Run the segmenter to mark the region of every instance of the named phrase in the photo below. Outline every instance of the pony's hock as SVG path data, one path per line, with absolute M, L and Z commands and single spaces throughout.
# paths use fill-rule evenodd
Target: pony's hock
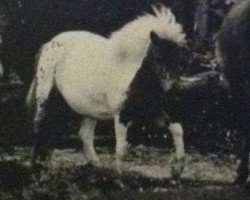
M 179 74 L 186 60 L 186 37 L 181 25 L 177 23 L 174 15 L 168 8 L 161 6 L 158 8 L 153 7 L 154 14 L 147 13 L 130 22 L 117 31 L 112 33 L 109 39 L 86 31 L 78 31 L 66 32 L 59 34 L 41 48 L 38 60 L 36 75 L 31 86 L 27 99 L 28 107 L 35 99 L 36 110 L 34 120 L 35 133 L 38 138 L 34 141 L 39 141 L 39 145 L 34 144 L 33 160 L 36 160 L 39 147 L 45 138 L 41 137 L 43 132 L 42 127 L 37 126 L 45 117 L 46 107 L 52 88 L 56 88 L 61 94 L 68 104 L 70 108 L 83 117 L 79 134 L 82 140 L 88 161 L 92 163 L 100 163 L 94 148 L 94 132 L 97 120 L 114 119 L 116 142 L 116 157 L 117 169 L 120 170 L 121 164 L 121 159 L 125 153 L 127 129 L 131 122 L 152 120 L 163 114 L 165 90 L 172 89 L 175 83 L 179 78 Z M 174 121 L 172 122 L 170 117 L 169 129 L 172 134 L 176 151 L 175 156 L 178 160 L 183 159 L 185 155 L 183 139 L 183 132 L 181 124 Z M 182 170 L 178 170 L 179 175 Z M 182 165 L 179 169 L 183 169 Z

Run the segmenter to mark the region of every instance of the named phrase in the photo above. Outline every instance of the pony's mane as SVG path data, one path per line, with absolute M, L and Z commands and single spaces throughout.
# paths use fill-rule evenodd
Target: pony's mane
M 181 46 L 186 43 L 186 36 L 181 25 L 177 23 L 174 15 L 169 8 L 167 8 L 162 5 L 158 8 L 153 5 L 153 14 L 147 13 L 139 17 L 133 21 L 128 23 L 119 30 L 115 32 L 111 35 L 111 39 L 113 43 L 116 52 L 117 52 L 121 59 L 127 59 L 125 58 L 134 59 L 142 59 L 146 55 L 147 49 L 150 43 L 150 32 L 153 31 L 158 34 L 161 38 L 170 40 L 176 43 Z

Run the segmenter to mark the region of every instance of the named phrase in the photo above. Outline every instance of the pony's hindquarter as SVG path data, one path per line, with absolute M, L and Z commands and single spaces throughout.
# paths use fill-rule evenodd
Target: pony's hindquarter
M 112 43 L 107 39 L 91 33 L 85 32 L 67 32 L 58 36 L 51 41 L 49 45 L 55 44 L 59 44 L 59 47 L 56 46 L 53 50 L 63 58 L 56 57 L 57 62 L 54 66 L 55 70 L 54 74 L 56 87 L 62 94 L 66 101 L 73 110 L 79 114 L 93 117 L 99 119 L 104 119 L 113 118 L 114 113 L 118 113 L 121 108 L 121 106 L 126 97 L 126 91 L 133 77 L 140 65 L 138 64 L 120 62 L 119 56 L 118 59 L 113 52 Z

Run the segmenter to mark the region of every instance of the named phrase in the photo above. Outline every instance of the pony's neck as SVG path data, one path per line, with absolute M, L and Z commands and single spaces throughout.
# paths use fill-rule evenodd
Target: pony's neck
M 117 40 L 113 43 L 114 53 L 119 62 L 125 62 L 142 63 L 142 62 L 144 58 L 147 53 L 147 50 L 150 44 L 150 40 L 149 37 L 142 37 L 134 39 L 136 38 L 130 39 L 128 38 L 125 42 L 117 38 Z
M 147 50 L 150 44 L 150 31 L 154 29 L 154 25 L 153 21 L 155 21 L 155 17 L 149 15 L 145 15 L 140 17 L 133 21 L 127 24 L 119 30 L 113 33 L 110 38 L 110 42 L 111 42 L 114 49 L 114 52 L 119 59 L 123 61 L 127 61 L 136 62 L 142 63 L 143 59 L 146 55 L 147 54 Z

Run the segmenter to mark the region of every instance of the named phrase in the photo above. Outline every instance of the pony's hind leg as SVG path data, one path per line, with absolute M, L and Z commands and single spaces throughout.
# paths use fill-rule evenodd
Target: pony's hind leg
M 172 177 L 173 179 L 178 181 L 179 180 L 184 167 L 185 156 L 185 152 L 183 138 L 183 129 L 181 124 L 179 123 L 170 123 L 169 127 L 168 128 L 172 135 L 175 148 L 175 155 L 172 161 Z
M 116 167 L 118 172 L 120 173 L 122 169 L 122 161 L 121 161 L 124 156 L 126 152 L 127 142 L 127 134 L 128 126 L 125 125 L 120 122 L 120 116 L 116 114 L 114 124 L 115 129 L 116 143 Z
M 83 144 L 86 157 L 87 161 L 94 165 L 99 166 L 101 165 L 100 161 L 98 157 L 94 148 L 94 135 L 96 124 L 97 124 L 96 120 L 89 118 L 87 118 L 87 117 L 83 119 L 81 127 L 79 133 L 79 137 L 80 135 Z

